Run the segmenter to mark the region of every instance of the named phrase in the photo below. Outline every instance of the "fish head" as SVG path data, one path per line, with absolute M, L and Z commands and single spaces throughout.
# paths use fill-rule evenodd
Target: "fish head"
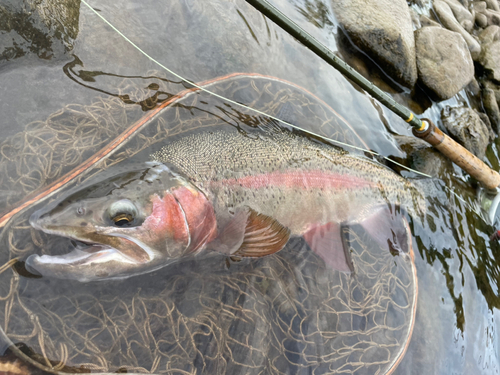
M 143 273 L 150 272 L 198 251 L 215 233 L 216 228 L 212 205 L 197 187 L 162 163 L 147 162 L 141 168 L 127 171 L 105 178 L 72 192 L 66 197 L 34 213 L 29 220 L 32 226 L 47 233 L 66 237 L 74 240 L 75 248 L 67 254 L 57 256 L 51 255 L 31 255 L 26 261 L 27 270 L 46 276 L 87 281 L 127 277 Z

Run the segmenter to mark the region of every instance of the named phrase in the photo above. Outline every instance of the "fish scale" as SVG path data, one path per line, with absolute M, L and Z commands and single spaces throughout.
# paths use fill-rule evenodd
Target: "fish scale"
M 423 198 L 414 185 L 384 166 L 365 158 L 356 157 L 328 145 L 321 144 L 287 131 L 276 130 L 257 137 L 250 137 L 238 131 L 220 131 L 189 135 L 178 141 L 165 146 L 151 156 L 152 160 L 174 165 L 212 199 L 216 202 L 216 210 L 223 213 L 228 206 L 235 207 L 243 205 L 257 206 L 260 212 L 274 217 L 286 225 L 292 227 L 295 234 L 300 233 L 303 225 L 288 218 L 294 211 L 309 209 L 312 215 L 306 215 L 305 222 L 317 220 L 317 215 L 324 216 L 323 223 L 330 221 L 362 221 L 365 215 L 359 215 L 359 208 L 385 203 L 404 206 L 411 215 L 420 214 L 425 208 Z M 290 173 L 297 173 L 304 182 L 303 186 L 284 188 L 271 183 L 260 189 L 258 196 L 248 193 L 253 188 L 235 183 L 229 188 L 227 182 L 240 180 L 248 176 L 255 179 L 277 171 L 282 172 L 281 180 L 285 180 Z M 329 178 L 339 180 L 344 176 L 345 186 L 336 185 L 334 189 L 329 189 L 326 183 L 324 188 L 306 188 L 307 183 L 312 184 L 306 171 L 319 171 L 325 181 Z M 369 182 L 369 186 L 356 188 L 352 186 L 354 179 Z M 328 216 L 324 214 L 324 210 L 331 212 Z M 286 207 L 293 204 L 294 208 Z M 355 199 L 355 205 L 350 204 Z

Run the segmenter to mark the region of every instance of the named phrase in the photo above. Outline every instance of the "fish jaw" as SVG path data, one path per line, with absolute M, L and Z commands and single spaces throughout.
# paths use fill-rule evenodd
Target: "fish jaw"
M 96 245 L 91 245 L 87 250 L 82 250 L 77 248 L 70 252 L 61 256 L 37 255 L 31 255 L 26 260 L 26 267 L 30 272 L 44 276 L 48 276 L 60 279 L 71 279 L 83 282 L 93 281 L 107 279 L 116 279 L 128 277 L 129 272 L 137 273 L 137 263 L 126 257 L 122 253 L 111 247 Z M 143 272 L 149 272 L 148 269 Z
M 84 227 L 79 227 L 77 231 L 72 226 L 60 226 L 48 223 L 48 218 L 39 218 L 38 212 L 30 218 L 30 223 L 33 227 L 46 233 L 65 237 L 80 242 L 71 252 L 61 255 L 31 255 L 26 260 L 26 267 L 30 272 L 44 276 L 62 279 L 72 279 L 84 282 L 99 280 L 124 278 L 132 275 L 149 272 L 166 264 L 160 253 L 154 251 L 144 244 L 135 241 L 129 236 L 105 235 L 106 229 L 93 226 L 89 224 Z

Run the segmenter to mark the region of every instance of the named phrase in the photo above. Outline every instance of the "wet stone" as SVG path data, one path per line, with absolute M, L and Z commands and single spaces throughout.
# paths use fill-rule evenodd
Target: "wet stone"
M 409 167 L 415 170 L 426 174 L 435 177 L 443 176 L 453 171 L 453 166 L 451 161 L 425 141 L 415 137 L 407 136 L 396 136 L 395 139 L 402 150 L 406 152 L 407 156 L 404 163 Z
M 422 26 L 420 22 L 420 18 L 419 15 L 415 9 L 411 8 L 410 9 L 410 14 L 412 21 L 413 27 L 416 29 L 420 29 Z
M 457 108 L 447 106 L 442 112 L 441 117 L 444 125 L 451 137 L 479 158 L 484 159 L 486 148 L 490 140 L 492 140 L 489 129 L 476 112 L 470 108 L 462 107 Z
M 471 81 L 465 88 L 470 94 L 476 97 L 480 95 L 481 89 L 481 88 L 478 82 L 474 77 Z
M 476 111 L 476 112 L 479 116 L 482 122 L 485 124 L 489 131 L 490 137 L 490 139 L 492 139 L 496 138 L 497 134 L 495 132 L 492 127 L 491 122 L 487 114 Z
M 360 0 L 337 0 L 331 2 L 334 13 L 341 26 L 355 45 L 365 52 L 378 64 L 384 69 L 386 73 L 399 83 L 407 87 L 413 87 L 417 78 L 414 41 L 411 17 L 406 1 L 402 0 L 382 0 L 371 2 Z
M 428 9 L 432 7 L 432 0 L 410 0 L 409 3 L 411 5 L 416 5 L 421 8 L 426 9 Z
M 417 59 L 417 65 L 419 78 L 425 86 L 433 92 L 438 99 L 444 100 L 452 97 L 466 86 L 474 78 L 474 65 L 466 43 L 460 34 L 438 27 L 425 27 L 415 32 Z

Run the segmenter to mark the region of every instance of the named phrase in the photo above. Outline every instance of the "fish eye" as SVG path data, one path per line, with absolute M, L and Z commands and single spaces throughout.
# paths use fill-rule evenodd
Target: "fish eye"
M 134 218 L 129 214 L 119 214 L 115 216 L 112 219 L 116 226 L 123 226 L 133 221 Z
M 85 215 L 86 210 L 85 209 L 85 208 L 80 206 L 80 208 L 79 206 L 76 210 L 76 214 L 77 216 L 81 216 Z
M 137 209 L 133 203 L 127 199 L 123 199 L 112 203 L 108 210 L 109 217 L 115 226 L 121 227 L 133 223 L 137 215 Z

